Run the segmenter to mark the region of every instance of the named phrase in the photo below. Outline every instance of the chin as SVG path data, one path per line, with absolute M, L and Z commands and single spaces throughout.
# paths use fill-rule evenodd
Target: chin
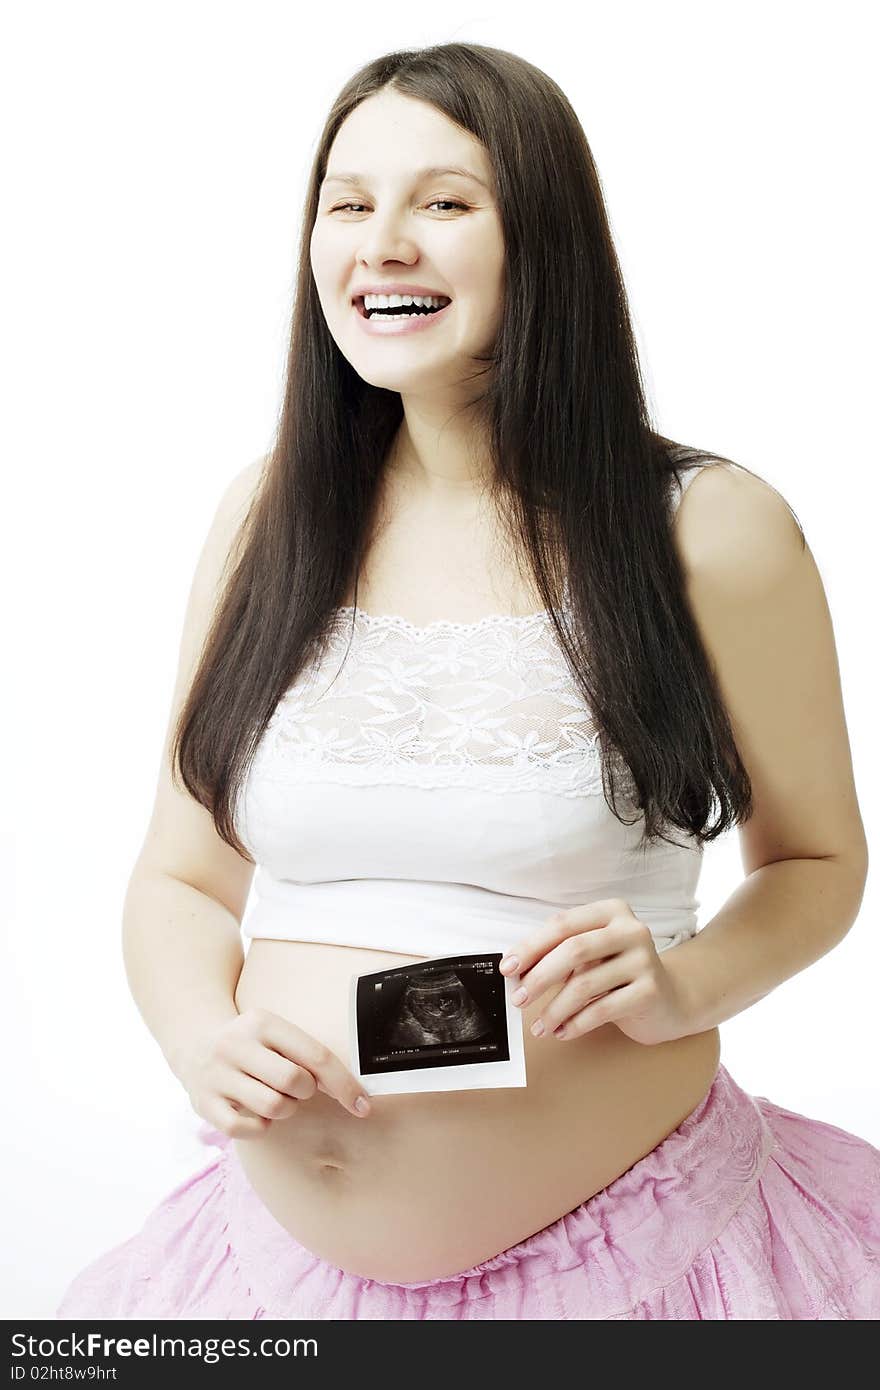
M 416 373 L 409 373 L 396 369 L 389 369 L 384 372 L 378 369 L 376 363 L 366 360 L 357 361 L 348 359 L 354 369 L 364 382 L 374 387 L 402 394 L 412 394 L 435 391 L 444 384 L 437 371 Z

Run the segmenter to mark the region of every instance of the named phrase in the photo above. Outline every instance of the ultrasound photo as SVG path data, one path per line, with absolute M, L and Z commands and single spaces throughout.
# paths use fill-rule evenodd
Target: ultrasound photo
M 432 959 L 351 978 L 350 1002 L 351 1071 L 361 1079 L 368 1094 L 381 1094 L 526 1085 L 521 1013 L 509 1002 L 519 979 L 502 976 L 497 968 L 503 955 L 479 953 Z

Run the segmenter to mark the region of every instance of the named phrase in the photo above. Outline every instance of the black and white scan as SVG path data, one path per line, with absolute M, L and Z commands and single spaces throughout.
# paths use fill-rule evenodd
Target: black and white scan
M 371 1094 L 526 1085 L 521 1013 L 509 1001 L 518 981 L 499 973 L 500 954 L 480 953 L 432 959 L 352 978 L 350 1020 L 351 1068 Z

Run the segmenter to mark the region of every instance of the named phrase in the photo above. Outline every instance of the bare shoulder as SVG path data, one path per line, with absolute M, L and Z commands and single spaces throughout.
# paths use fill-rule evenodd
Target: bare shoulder
M 133 874 L 158 872 L 180 880 L 222 903 L 241 922 L 254 870 L 253 861 L 244 858 L 218 835 L 211 815 L 173 776 L 171 757 L 173 735 L 218 608 L 224 586 L 246 530 L 245 522 L 262 479 L 267 458 L 262 458 L 241 469 L 224 488 L 195 565 L 181 633 L 177 669 L 152 814 Z
M 675 542 L 687 577 L 698 575 L 707 582 L 716 581 L 742 594 L 759 592 L 783 579 L 803 559 L 808 547 L 789 504 L 780 492 L 758 475 L 740 465 L 725 464 L 704 467 L 691 482 L 677 510 L 674 525 Z
M 238 548 L 236 543 L 242 539 L 245 522 L 263 480 L 269 456 L 260 457 L 236 473 L 224 489 L 217 507 L 214 526 L 218 543 L 227 551 Z
M 269 455 L 264 455 L 244 467 L 233 477 L 226 490 L 225 496 L 229 498 L 231 503 L 249 503 L 255 494 L 261 482 L 269 461 Z
M 223 487 L 207 532 L 204 538 L 193 581 L 194 587 L 202 596 L 201 601 L 206 608 L 213 610 L 243 550 L 247 534 L 247 521 L 265 472 L 266 458 L 261 457 L 240 470 Z M 205 612 L 206 624 L 202 636 L 206 635 L 210 620 Z
M 685 565 L 688 602 L 721 694 L 753 792 L 753 814 L 740 828 L 741 856 L 746 873 L 784 858 L 837 858 L 844 867 L 855 895 L 861 891 L 867 857 L 865 833 L 856 795 L 833 627 L 825 590 L 813 556 L 785 499 L 769 483 L 738 467 L 706 467 L 691 481 L 677 512 L 676 540 Z

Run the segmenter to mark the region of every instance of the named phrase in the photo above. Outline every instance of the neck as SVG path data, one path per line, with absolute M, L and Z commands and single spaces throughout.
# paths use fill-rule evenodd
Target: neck
M 409 409 L 400 427 L 388 460 L 388 472 L 417 492 L 437 503 L 473 500 L 483 493 L 492 475 L 487 450 L 477 442 L 473 427 L 461 416 L 440 421 L 424 412 Z

